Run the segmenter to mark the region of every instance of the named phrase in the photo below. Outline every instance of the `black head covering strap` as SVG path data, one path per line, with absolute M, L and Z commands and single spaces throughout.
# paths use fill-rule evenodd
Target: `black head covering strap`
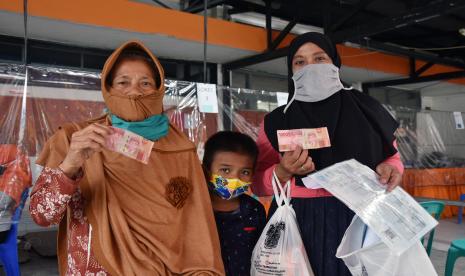
M 291 99 L 294 93 L 294 84 L 292 78 L 293 74 L 292 69 L 292 60 L 294 56 L 301 46 L 307 43 L 313 43 L 315 44 L 327 53 L 327 54 L 332 60 L 334 65 L 339 68 L 341 67 L 341 60 L 336 47 L 334 43 L 326 36 L 320 33 L 314 32 L 309 32 L 298 36 L 290 43 L 287 58 L 288 80 L 288 90 L 289 94 L 288 101 Z
M 277 108 L 266 116 L 264 122 L 265 133 L 272 146 L 278 152 L 277 130 L 327 127 L 332 147 L 312 150 L 309 153 L 318 170 L 325 168 L 336 163 L 353 158 L 373 169 L 380 163 L 397 152 L 393 145 L 394 133 L 397 128 L 398 124 L 381 104 L 369 96 L 354 90 L 341 90 L 328 98 L 318 102 L 308 102 L 294 101 L 284 115 L 284 106 Z M 326 52 L 331 58 L 335 66 L 340 67 L 341 61 L 335 45 L 323 34 L 311 32 L 303 34 L 295 38 L 289 46 L 288 61 L 289 93 L 291 98 L 294 91 L 294 86 L 292 80 L 292 59 L 300 47 L 308 42 L 314 43 Z M 300 177 L 296 176 L 296 185 L 303 185 Z

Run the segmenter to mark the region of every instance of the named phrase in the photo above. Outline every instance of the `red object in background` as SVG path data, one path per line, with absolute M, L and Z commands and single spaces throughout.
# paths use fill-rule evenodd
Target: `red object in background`
M 27 188 L 31 186 L 32 178 L 28 155 L 18 150 L 16 145 L 6 144 L 8 145 L 0 145 L 0 165 L 4 168 L 3 172 L 0 176 L 0 190 L 9 196 L 15 201 L 16 207 L 20 202 L 23 191 Z

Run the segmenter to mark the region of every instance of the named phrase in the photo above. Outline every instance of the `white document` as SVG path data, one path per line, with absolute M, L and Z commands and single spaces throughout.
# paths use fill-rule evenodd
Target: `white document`
M 278 105 L 278 107 L 281 106 L 288 104 L 287 103 L 288 98 L 289 94 L 290 93 L 280 92 L 276 92 L 277 101 Z
M 456 128 L 457 129 L 463 129 L 465 128 L 464 125 L 463 118 L 461 112 L 453 112 Z
M 200 112 L 209 113 L 218 113 L 218 99 L 216 91 L 216 86 L 215 84 L 211 84 L 197 83 L 197 97 L 198 101 L 199 109 Z
M 334 195 L 351 209 L 368 225 L 385 244 L 398 254 L 402 253 L 437 225 L 437 221 L 427 212 L 407 193 L 402 188 L 398 187 L 389 193 L 386 193 L 386 186 L 380 184 L 376 173 L 368 167 L 363 165 L 354 159 L 351 159 L 334 165 L 310 175 L 303 184 L 313 186 L 320 185 Z
M 313 174 L 312 174 L 305 177 L 301 178 L 302 181 L 305 186 L 310 189 L 319 189 L 323 188 L 318 181 L 315 181 L 312 177 Z

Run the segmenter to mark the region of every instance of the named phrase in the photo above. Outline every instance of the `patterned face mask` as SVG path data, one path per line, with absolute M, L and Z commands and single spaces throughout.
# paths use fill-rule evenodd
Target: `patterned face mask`
M 210 184 L 212 185 L 213 189 L 217 195 L 224 199 L 229 200 L 239 196 L 247 192 L 251 182 L 245 182 L 241 180 L 236 178 L 232 179 L 223 177 L 219 175 L 213 174 L 210 180 Z

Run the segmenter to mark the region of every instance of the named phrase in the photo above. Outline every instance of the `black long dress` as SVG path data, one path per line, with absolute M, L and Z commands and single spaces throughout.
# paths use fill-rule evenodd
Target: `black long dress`
M 366 95 L 354 90 L 349 91 L 341 90 L 323 101 L 311 103 L 295 101 L 290 106 L 285 115 L 283 111 L 284 107 L 279 107 L 265 117 L 264 127 L 267 137 L 274 149 L 278 152 L 277 130 L 327 127 L 332 147 L 313 150 L 309 151 L 316 168 L 320 170 L 339 162 L 353 158 L 373 169 L 380 163 L 397 152 L 393 145 L 394 139 L 394 133 L 399 124 L 392 117 L 377 101 Z M 317 198 L 293 198 L 291 202 L 296 214 L 301 234 L 315 276 L 326 276 L 351 275 L 342 260 L 335 258 L 336 250 L 354 214 L 351 210 L 335 197 L 321 197 Z M 300 176 L 296 178 L 296 185 L 303 186 Z M 271 216 L 276 208 L 276 203 L 273 203 L 270 210 Z

